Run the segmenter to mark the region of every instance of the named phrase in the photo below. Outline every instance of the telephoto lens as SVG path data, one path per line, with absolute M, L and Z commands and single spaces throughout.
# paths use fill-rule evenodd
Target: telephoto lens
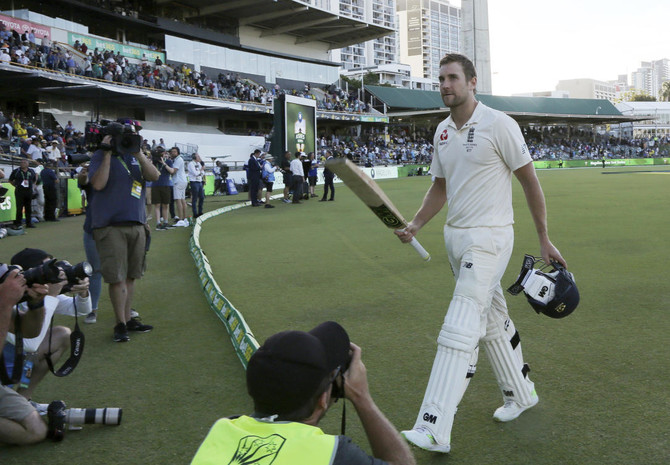
M 71 425 L 93 424 L 110 425 L 118 425 L 121 423 L 122 413 L 122 408 L 71 408 L 65 410 L 65 422 Z
M 93 272 L 92 266 L 86 261 L 79 263 L 75 265 L 71 265 L 67 260 L 61 260 L 55 263 L 59 267 L 66 273 L 67 280 L 70 285 L 75 285 L 79 281 L 91 276 Z

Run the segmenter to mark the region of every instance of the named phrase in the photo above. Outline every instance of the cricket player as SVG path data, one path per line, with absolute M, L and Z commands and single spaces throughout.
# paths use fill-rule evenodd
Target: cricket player
M 298 119 L 294 125 L 294 130 L 296 146 L 296 150 L 300 152 L 305 152 L 306 130 L 306 123 L 301 112 L 298 112 Z
M 448 256 L 456 281 L 455 290 L 437 340 L 438 346 L 427 388 L 413 429 L 401 432 L 408 441 L 423 449 L 445 453 L 450 452 L 452 427 L 457 407 L 475 371 L 480 342 L 486 350 L 505 403 L 493 415 L 495 420 L 504 422 L 513 420 L 539 400 L 533 383 L 528 376 L 529 368 L 523 361 L 519 335 L 509 316 L 500 282 L 513 250 L 512 173 L 522 185 L 539 238 L 541 255 L 548 264 L 552 259 L 567 267 L 563 258 L 548 236 L 544 195 L 518 124 L 504 113 L 488 108 L 475 99 L 477 80 L 474 64 L 463 55 L 448 54 L 440 62 L 440 92 L 445 105 L 450 108 L 450 116 L 438 125 L 434 138 L 435 154 L 430 168 L 435 179 L 415 216 L 406 229 L 396 232 L 402 242 L 409 242 L 416 233 L 447 204 L 448 208 L 444 234 Z

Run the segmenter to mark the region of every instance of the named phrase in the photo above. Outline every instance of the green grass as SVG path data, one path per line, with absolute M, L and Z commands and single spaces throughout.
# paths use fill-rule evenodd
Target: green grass
M 550 233 L 576 277 L 582 297 L 578 310 L 563 321 L 536 315 L 522 297 L 508 296 L 508 306 L 523 340 L 524 353 L 541 400 L 539 405 L 508 425 L 495 423 L 490 419 L 501 398 L 485 354 L 481 353 L 478 371 L 460 407 L 452 435 L 452 453 L 446 456 L 415 451 L 419 464 L 578 464 L 664 464 L 670 461 L 667 344 L 670 327 L 664 311 L 670 301 L 666 275 L 670 173 L 646 169 L 592 169 L 539 171 L 548 204 Z M 420 232 L 419 239 L 434 258 L 425 264 L 411 247 L 401 244 L 345 187 L 337 184 L 336 201 L 320 203 L 313 200 L 295 206 L 277 202 L 275 210 L 243 208 L 206 221 L 200 241 L 223 292 L 243 314 L 259 342 L 281 329 L 308 329 L 329 318 L 340 322 L 363 349 L 371 390 L 379 406 L 399 429 L 411 427 L 421 402 L 435 351 L 435 340 L 454 287 L 441 234 L 444 212 Z M 1 464 L 27 463 L 146 464 L 188 463 L 213 422 L 221 416 L 251 411 L 242 369 L 222 324 L 206 304 L 188 250 L 186 228 L 154 234 L 147 275 L 138 283 L 135 304 L 147 323 L 157 326 L 152 333 L 133 335 L 128 345 L 111 342 L 113 320 L 107 295 L 103 296 L 98 324 L 82 327 L 87 337 L 85 353 L 76 371 L 66 379 L 49 376 L 37 390 L 36 401 L 62 400 L 75 407 L 124 407 L 124 417 L 120 427 L 86 426 L 82 432 L 68 432 L 63 443 L 45 443 L 26 448 L 0 447 Z M 42 225 L 27 235 L 0 241 L 2 260 L 26 246 L 37 245 L 73 262 L 85 259 L 80 245 L 81 217 Z M 502 285 L 514 282 L 524 253 L 538 253 L 537 238 L 520 188 L 515 182 L 516 248 Z M 417 209 L 430 180 L 427 176 L 379 182 L 407 218 Z M 367 448 L 365 436 L 352 408 L 348 410 L 347 433 Z M 341 408 L 336 404 L 322 424 L 326 432 L 338 434 Z M 218 196 L 205 201 L 209 209 L 224 206 L 232 199 Z

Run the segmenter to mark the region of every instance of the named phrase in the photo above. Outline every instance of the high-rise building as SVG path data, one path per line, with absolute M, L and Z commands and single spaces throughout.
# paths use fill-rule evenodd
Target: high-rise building
M 648 62 L 641 62 L 641 66 L 635 71 L 631 73 L 631 88 L 654 97 L 658 98 L 661 92 L 663 82 L 670 80 L 670 60 L 666 59 L 661 59 Z
M 488 17 L 488 0 L 462 0 L 461 4 L 462 12 L 462 28 L 461 33 L 462 41 L 461 52 L 473 61 L 478 76 L 477 85 L 477 92 L 484 94 L 491 94 L 492 90 Z
M 429 79 L 434 82 L 436 88 L 438 84 L 439 68 L 439 61 L 446 53 L 458 53 L 462 51 L 461 32 L 461 9 L 453 5 L 447 0 L 397 0 L 398 22 L 399 62 L 410 65 L 412 70 L 412 76 Z
M 366 68 L 389 64 L 398 62 L 396 34 L 390 34 L 383 37 L 332 51 L 331 57 L 333 61 L 342 62 L 344 69 Z M 342 16 L 347 16 L 374 24 L 390 28 L 396 28 L 395 14 L 396 0 L 338 0 L 331 0 L 329 7 Z

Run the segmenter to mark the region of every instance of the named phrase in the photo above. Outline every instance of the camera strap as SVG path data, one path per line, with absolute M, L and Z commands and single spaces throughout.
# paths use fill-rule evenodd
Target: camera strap
M 23 340 L 21 328 L 21 318 L 17 308 L 15 317 L 14 332 L 15 336 L 14 353 L 14 362 L 11 377 L 7 374 L 4 356 L 1 347 L 0 350 L 0 380 L 3 386 L 8 385 L 17 385 L 21 379 L 23 368 L 24 353 L 23 348 Z
M 78 316 L 76 304 L 76 297 L 72 296 L 75 313 L 75 328 L 70 335 L 70 356 L 64 363 L 58 371 L 55 371 L 51 357 L 51 340 L 53 332 L 53 316 L 50 323 L 49 342 L 48 351 L 45 355 L 46 362 L 51 372 L 58 377 L 63 377 L 69 375 L 76 367 L 83 353 L 85 338 L 83 332 L 81 332 L 78 322 Z

